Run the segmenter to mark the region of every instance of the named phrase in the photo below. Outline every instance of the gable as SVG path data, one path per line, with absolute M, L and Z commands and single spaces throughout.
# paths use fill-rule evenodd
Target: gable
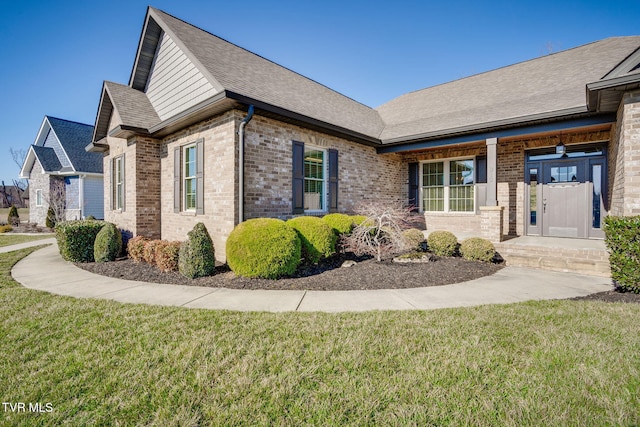
M 212 85 L 187 56 L 177 45 L 167 33 L 160 34 L 159 44 L 153 65 L 150 72 L 146 90 L 146 94 L 161 120 L 169 118 L 211 97 L 217 93 Z
M 50 128 L 46 137 L 41 147 L 49 148 L 53 149 L 62 167 L 71 167 L 71 163 L 68 158 L 59 140 L 54 131 Z

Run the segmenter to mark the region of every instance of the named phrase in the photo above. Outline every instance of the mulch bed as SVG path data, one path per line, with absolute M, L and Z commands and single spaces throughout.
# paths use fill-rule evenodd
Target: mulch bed
M 437 258 L 433 261 L 425 263 L 400 264 L 389 261 L 377 262 L 372 259 L 357 258 L 351 254 L 335 255 L 318 266 L 302 266 L 294 277 L 282 278 L 278 280 L 252 279 L 237 276 L 225 266 L 218 267 L 215 275 L 191 280 L 176 272 L 163 273 L 156 268 L 146 263 L 136 263 L 130 259 L 121 260 L 105 263 L 77 263 L 78 267 L 91 272 L 121 279 L 159 283 L 213 287 L 222 287 L 234 289 L 303 290 L 353 290 L 376 289 L 397 289 L 445 285 L 474 279 L 492 274 L 503 268 L 503 264 L 497 264 L 469 261 L 459 258 Z M 347 260 L 353 260 L 357 263 L 351 267 L 340 267 Z
M 226 266 L 217 266 L 215 275 L 191 280 L 176 272 L 163 273 L 156 268 L 146 263 L 136 263 L 129 258 L 106 263 L 75 263 L 78 267 L 97 274 L 122 279 L 155 283 L 227 288 L 231 289 L 298 290 L 354 290 L 377 289 L 397 289 L 446 285 L 471 280 L 493 274 L 504 267 L 504 263 L 488 263 L 469 261 L 460 258 L 434 257 L 434 262 L 402 264 L 387 261 L 379 262 L 347 253 L 334 256 L 318 265 L 302 265 L 295 276 L 277 280 L 251 279 L 237 276 Z M 625 293 L 613 290 L 570 299 L 575 300 L 595 300 L 609 302 L 640 303 L 640 294 Z M 340 266 L 347 260 L 357 261 L 355 265 L 349 268 Z

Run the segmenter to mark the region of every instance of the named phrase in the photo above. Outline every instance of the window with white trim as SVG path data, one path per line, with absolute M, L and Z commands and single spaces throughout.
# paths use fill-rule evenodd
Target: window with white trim
M 42 191 L 43 190 L 39 189 L 37 190 L 36 191 L 36 206 L 41 207 L 43 204 Z
M 123 156 L 113 158 L 113 206 L 115 210 L 123 210 L 124 206 L 124 199 L 125 195 L 124 190 L 124 160 Z
M 326 211 L 326 200 L 327 186 L 326 182 L 327 174 L 326 168 L 327 164 L 326 159 L 326 150 L 313 147 L 305 146 L 304 155 L 304 207 L 305 211 Z
M 194 144 L 183 147 L 183 178 L 182 176 L 183 184 L 183 211 L 195 211 L 197 207 L 197 164 L 196 159 L 197 153 L 196 144 Z
M 422 163 L 421 184 L 422 195 L 421 199 L 423 212 L 475 212 L 474 186 L 475 182 L 475 159 L 456 159 Z

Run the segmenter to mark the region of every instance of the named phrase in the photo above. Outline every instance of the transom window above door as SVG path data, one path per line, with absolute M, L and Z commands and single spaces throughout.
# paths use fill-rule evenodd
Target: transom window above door
M 421 177 L 421 193 L 422 210 L 428 212 L 475 212 L 474 186 L 475 182 L 475 164 L 474 159 L 457 159 L 451 160 L 423 163 Z

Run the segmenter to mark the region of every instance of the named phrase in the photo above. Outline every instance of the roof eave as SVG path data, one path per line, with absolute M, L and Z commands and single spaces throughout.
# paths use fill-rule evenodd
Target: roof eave
M 640 73 L 635 73 L 612 78 L 601 80 L 587 84 L 586 88 L 587 104 L 590 111 L 600 111 L 601 107 L 600 102 L 602 93 L 605 92 L 615 91 L 619 92 L 619 98 L 622 99 L 623 92 L 628 90 L 637 89 L 640 85 Z

